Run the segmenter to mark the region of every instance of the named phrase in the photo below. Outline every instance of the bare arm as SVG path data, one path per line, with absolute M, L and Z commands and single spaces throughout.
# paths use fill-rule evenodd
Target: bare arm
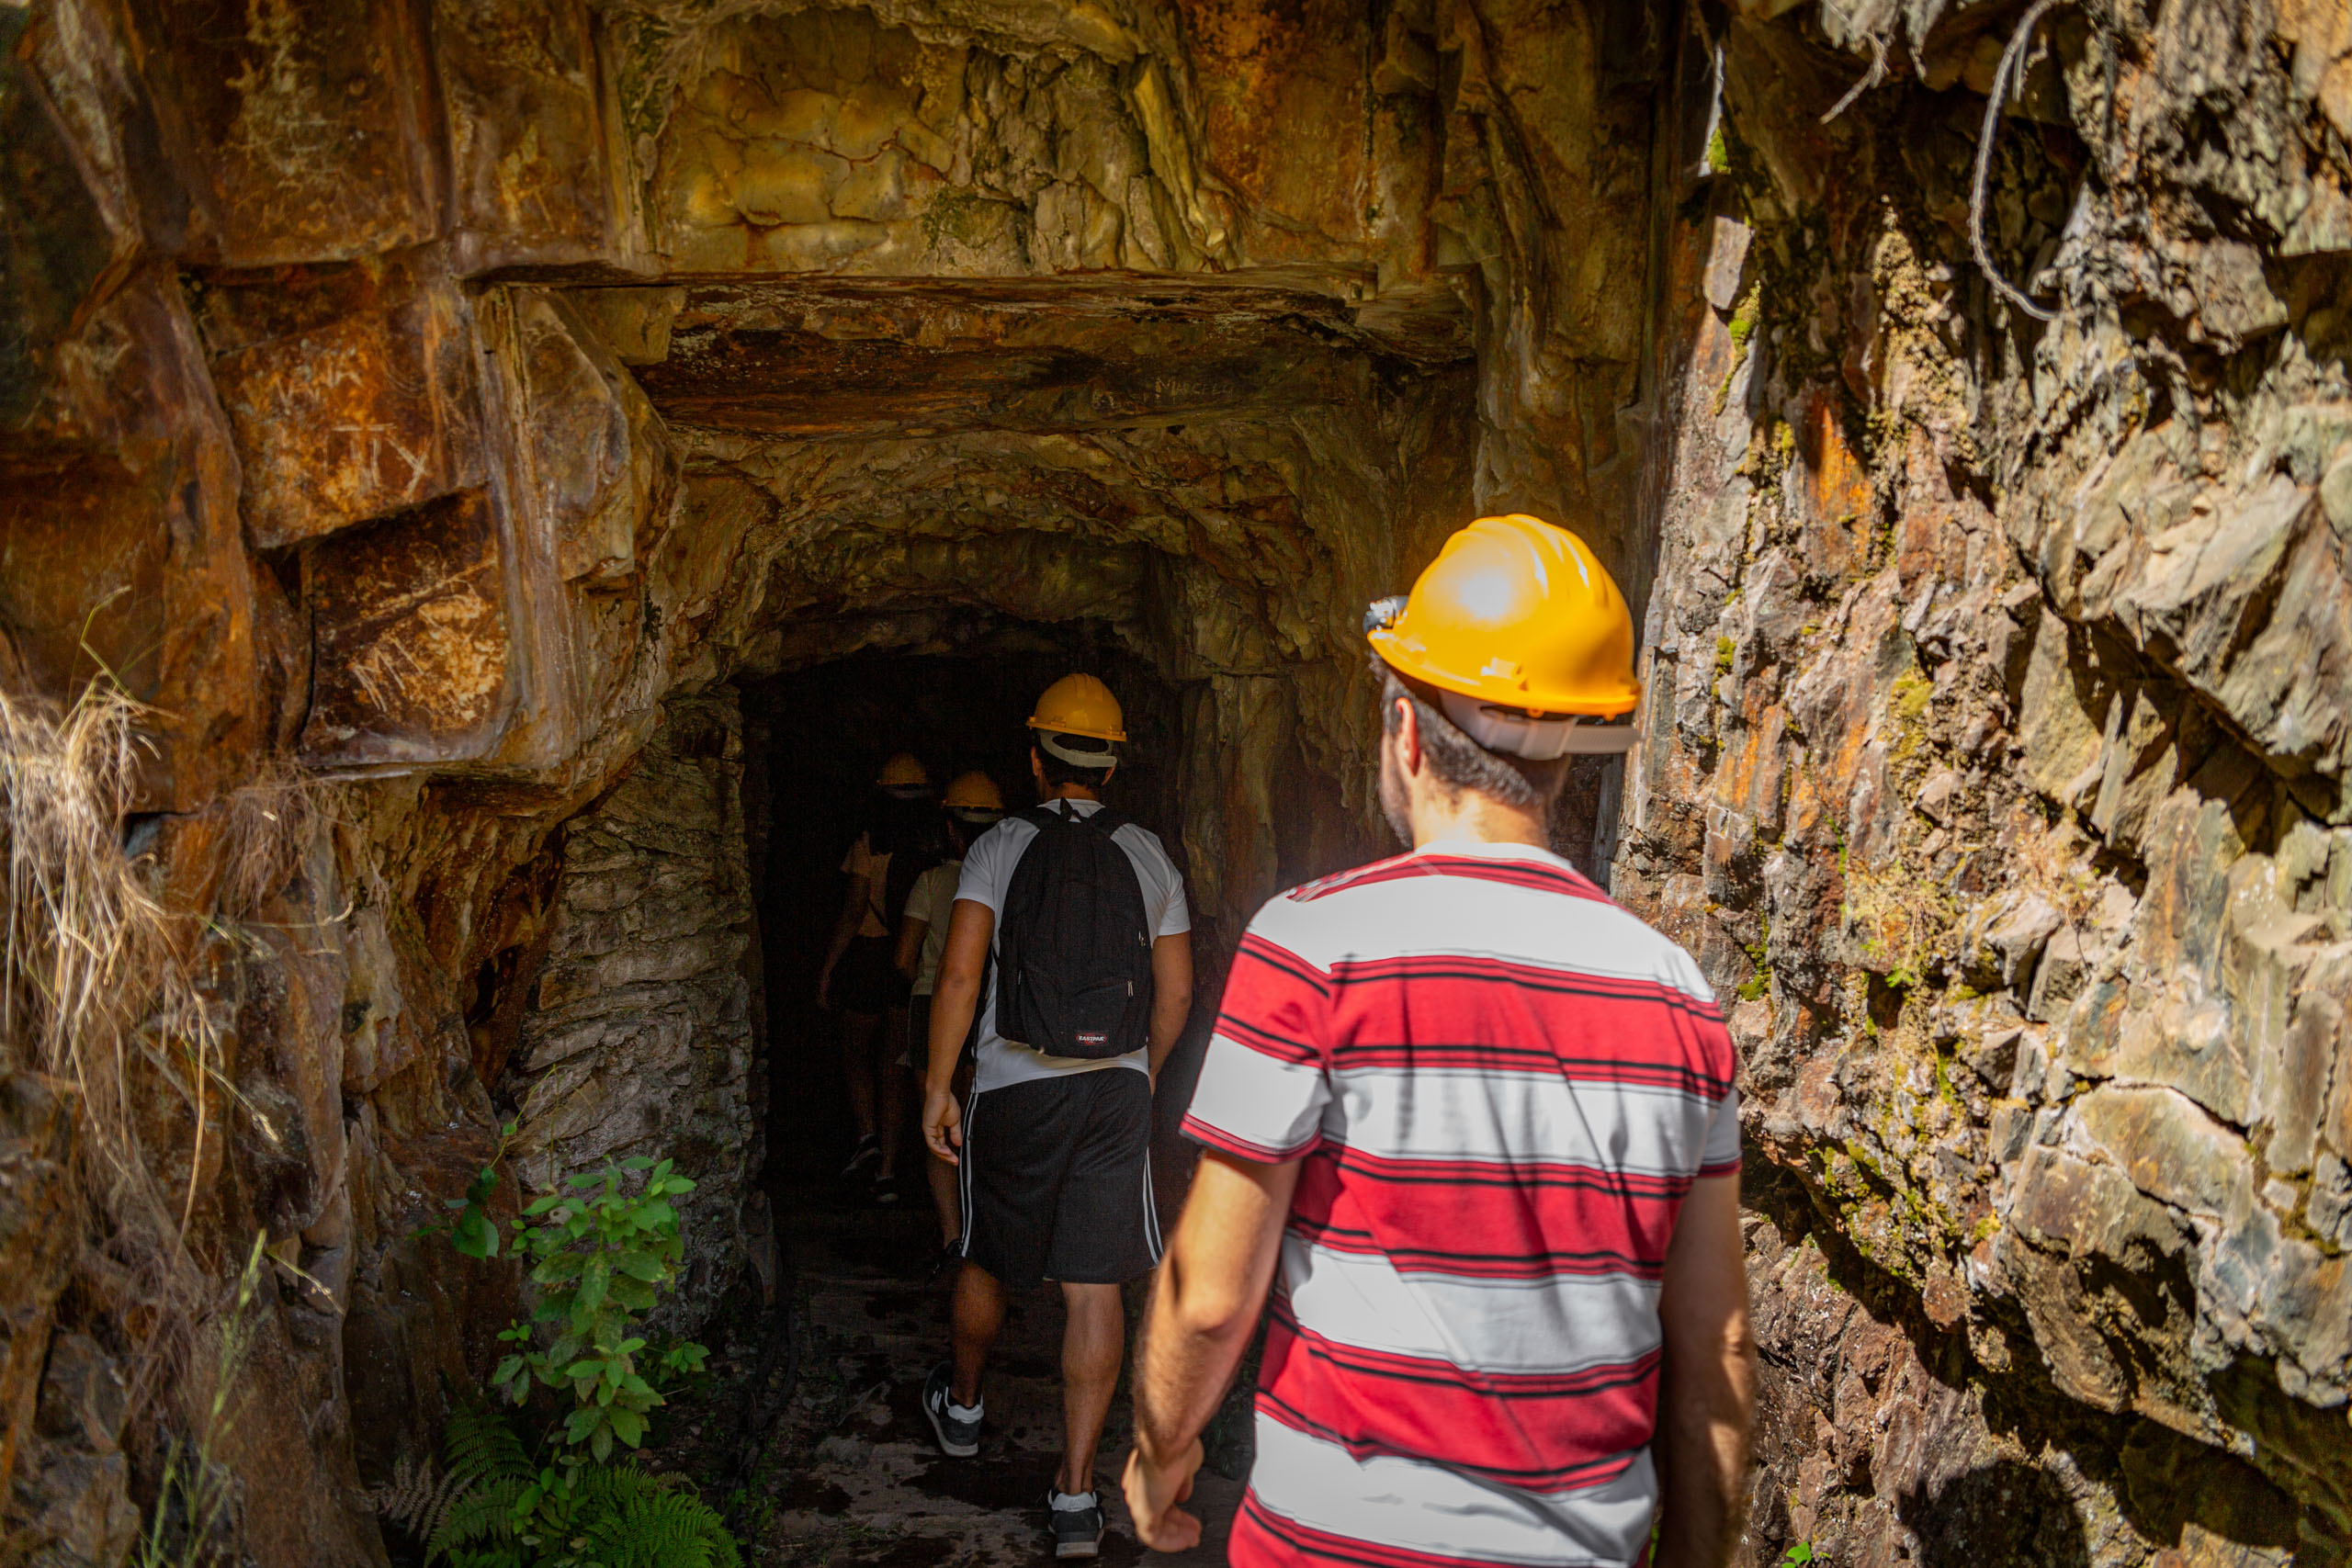
M 980 988 L 993 932 L 994 914 L 984 903 L 960 898 L 953 906 L 945 944 L 933 994 L 922 1128 L 926 1144 L 936 1156 L 951 1164 L 958 1163 L 961 1112 L 954 1100 L 950 1082 L 980 999 Z
M 1750 1325 L 1737 1201 L 1736 1176 L 1697 1180 L 1680 1210 L 1663 1275 L 1659 1308 L 1663 1336 L 1663 1371 L 1656 1445 L 1662 1473 L 1663 1523 L 1657 1562 L 1663 1568 L 1724 1568 L 1741 1535 L 1753 1411 L 1757 1353 Z
M 1181 1508 L 1201 1461 L 1200 1433 L 1216 1410 L 1258 1320 L 1272 1276 L 1300 1167 L 1296 1161 L 1272 1165 L 1246 1161 L 1213 1149 L 1204 1154 L 1155 1284 L 1137 1352 L 1134 1388 L 1136 1438 L 1125 1477 L 1126 1496 L 1142 1541 L 1155 1551 L 1182 1551 L 1199 1543 L 1201 1523 Z
M 851 875 L 843 902 L 820 972 L 818 997 L 820 1007 L 830 1006 L 830 983 L 834 970 L 861 925 L 870 894 L 871 878 L 862 875 Z
M 895 966 L 901 975 L 911 981 L 917 976 L 921 950 L 929 927 L 928 920 L 910 918 L 902 921 L 894 957 Z
M 1189 1017 L 1193 986 L 1191 939 L 1187 932 L 1156 938 L 1151 953 L 1154 994 L 1148 1038 L 1148 1066 L 1155 1085 L 1163 1064 L 1180 1038 Z

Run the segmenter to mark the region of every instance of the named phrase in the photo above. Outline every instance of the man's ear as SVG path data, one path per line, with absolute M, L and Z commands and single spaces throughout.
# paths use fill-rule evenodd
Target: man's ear
M 1119 764 L 1114 761 L 1109 767 L 1103 770 L 1101 782 L 1102 786 L 1106 786 L 1115 773 Z
M 1395 699 L 1399 719 L 1393 735 L 1402 772 L 1408 776 L 1419 773 L 1422 763 L 1422 753 L 1418 727 L 1418 716 L 1413 704 L 1401 696 Z

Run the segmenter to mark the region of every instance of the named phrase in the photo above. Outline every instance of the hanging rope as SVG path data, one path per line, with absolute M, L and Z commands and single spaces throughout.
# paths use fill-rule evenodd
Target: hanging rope
M 2055 320 L 2055 311 L 2037 304 L 2000 275 L 1984 241 L 1984 216 L 1994 144 L 2004 99 L 2011 89 L 2012 79 L 2036 25 L 2059 0 L 2037 0 L 2024 15 L 1999 62 L 1992 84 L 1975 161 L 1970 212 L 1970 243 L 1976 264 L 1997 292 L 2018 310 L 2044 322 Z
M 1852 85 L 1818 121 L 1825 126 L 1835 120 L 1867 91 L 1883 80 L 1887 65 L 1886 44 L 1875 33 L 1864 35 L 1873 53 L 1873 60 L 1866 73 Z

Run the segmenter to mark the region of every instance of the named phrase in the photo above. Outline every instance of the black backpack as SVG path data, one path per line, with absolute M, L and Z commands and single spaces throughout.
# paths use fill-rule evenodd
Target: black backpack
M 1125 1055 L 1148 1045 L 1152 991 L 1151 940 L 1137 869 L 1113 836 L 1125 820 L 1106 808 L 1085 816 L 1047 805 L 1024 814 L 1039 829 L 1016 864 L 1007 891 L 997 941 L 998 977 L 996 1028 L 1006 1040 L 1054 1056 L 1101 1059 Z

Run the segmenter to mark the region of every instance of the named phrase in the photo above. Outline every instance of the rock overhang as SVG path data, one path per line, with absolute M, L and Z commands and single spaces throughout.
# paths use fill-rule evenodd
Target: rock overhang
M 1471 321 L 1452 288 L 1378 292 L 1360 272 L 1289 266 L 1204 280 L 1107 274 L 1054 280 L 695 276 L 582 285 L 552 276 L 503 285 L 521 296 L 554 296 L 627 367 L 683 470 L 670 549 L 692 552 L 710 527 L 727 535 L 724 594 L 751 606 L 723 635 L 770 672 L 783 647 L 806 645 L 812 623 L 860 626 L 853 641 L 936 638 L 939 612 L 967 610 L 1046 622 L 1094 618 L 1181 679 L 1329 656 L 1352 615 L 1326 592 L 1334 575 L 1389 568 L 1363 550 L 1363 523 L 1395 507 L 1425 448 L 1468 439 L 1473 415 Z M 1430 451 L 1433 465 L 1459 468 L 1453 453 Z
M 1365 379 L 1395 385 L 1472 361 L 1469 316 L 1450 292 L 1420 291 L 1403 299 L 1313 289 L 1238 275 L 1208 286 L 1145 276 L 987 280 L 700 280 L 677 283 L 665 355 L 638 372 L 651 400 L 673 423 L 784 435 L 932 434 L 957 429 L 1043 430 L 1120 429 L 1280 413 L 1362 396 Z

